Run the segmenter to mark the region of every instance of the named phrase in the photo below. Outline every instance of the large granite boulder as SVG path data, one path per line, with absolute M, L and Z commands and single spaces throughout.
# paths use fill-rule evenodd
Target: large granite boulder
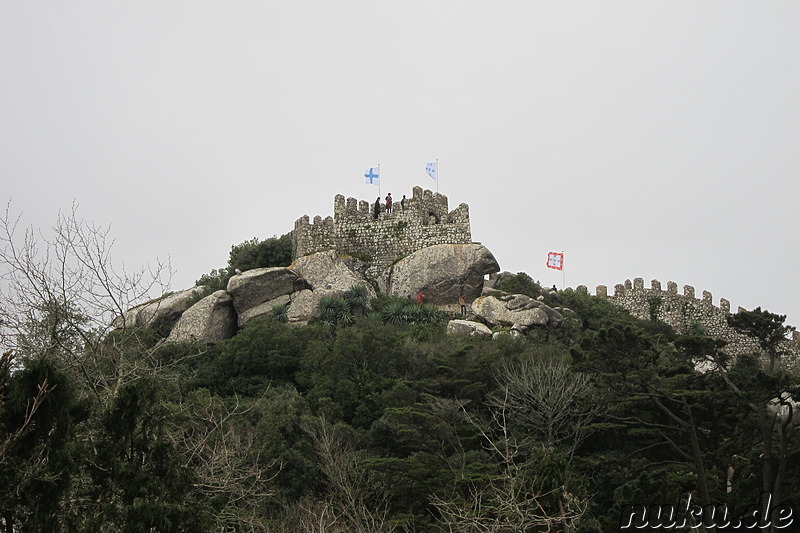
M 148 326 L 159 326 L 172 327 L 183 313 L 196 301 L 197 295 L 203 288 L 194 287 L 193 288 L 173 293 L 134 307 L 126 311 L 112 323 L 112 328 L 117 329 Z
M 319 309 L 318 307 L 320 299 L 325 296 L 333 296 L 337 295 L 337 291 L 321 288 L 323 289 L 307 290 L 300 291 L 292 294 L 287 314 L 288 318 L 288 323 L 294 325 L 305 325 L 312 319 L 319 316 Z
M 504 337 L 517 338 L 521 337 L 523 334 L 519 330 L 513 329 L 509 329 L 511 330 L 494 332 L 492 335 L 493 340 L 504 338 Z
M 288 306 L 291 300 L 291 295 L 282 295 L 254 307 L 249 308 L 238 315 L 238 325 L 240 329 L 246 325 L 252 319 L 263 316 L 271 316 L 273 307 L 277 305 L 286 305 Z M 291 294 L 298 294 L 297 292 Z
M 231 337 L 237 332 L 237 321 L 232 299 L 225 290 L 219 290 L 201 300 L 187 310 L 183 314 L 175 325 L 167 338 L 167 342 L 198 341 L 208 343 L 214 343 Z
M 468 302 L 479 296 L 481 292 L 485 275 L 499 271 L 499 266 L 495 258 L 487 248 L 479 244 L 441 244 L 427 247 L 412 253 L 392 266 L 388 278 L 388 294 L 404 297 L 410 294 L 415 296 L 420 289 L 425 295 L 425 302 L 441 305 L 456 303 L 462 292 Z
M 452 320 L 448 323 L 446 333 L 452 335 L 463 335 L 485 337 L 491 337 L 493 332 L 484 324 L 476 322 L 464 320 Z
M 305 283 L 295 271 L 285 267 L 271 267 L 254 269 L 232 276 L 228 283 L 227 290 L 233 301 L 233 306 L 239 315 L 246 315 L 249 310 L 278 298 L 306 288 Z
M 564 319 L 562 315 L 545 304 L 524 295 L 516 294 L 501 296 L 484 296 L 477 299 L 473 302 L 471 308 L 473 313 L 484 321 L 492 325 L 509 326 L 523 331 L 534 326 L 542 326 L 557 327 L 561 325 Z
M 360 273 L 356 272 L 343 260 L 339 256 L 336 251 L 331 250 L 312 254 L 298 258 L 291 267 L 308 285 L 313 290 L 321 289 L 332 290 L 341 295 L 355 285 L 361 285 L 366 287 L 370 299 L 374 298 L 376 294 L 373 288 Z

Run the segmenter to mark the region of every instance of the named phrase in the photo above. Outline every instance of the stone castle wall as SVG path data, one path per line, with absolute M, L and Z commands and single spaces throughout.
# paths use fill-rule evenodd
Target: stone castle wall
M 449 212 L 447 196 L 414 186 L 411 198 L 406 198 L 404 210 L 400 204 L 402 196 L 394 199 L 393 212 L 386 212 L 385 205 L 378 201 L 379 215 L 375 218 L 375 203 L 337 195 L 334 200 L 334 216 L 323 219 L 319 216 L 314 217 L 313 224 L 306 215 L 296 221 L 292 235 L 295 257 L 299 257 L 320 251 L 333 250 L 373 263 L 370 269 L 376 275 L 399 259 L 417 250 L 436 244 L 467 244 L 472 242 L 468 206 L 463 203 Z
M 625 283 L 614 286 L 614 295 L 609 295 L 607 287 L 603 285 L 596 286 L 596 295 L 606 299 L 615 305 L 625 309 L 638 318 L 647 320 L 653 317 L 670 325 L 680 334 L 703 332 L 708 336 L 728 341 L 724 351 L 732 356 L 761 351 L 756 340 L 737 332 L 727 324 L 727 317 L 731 314 L 729 301 L 721 297 L 718 307 L 714 305 L 712 293 L 702 290 L 702 297 L 697 299 L 694 287 L 687 285 L 683 286 L 683 294 L 679 294 L 677 284 L 669 280 L 664 291 L 659 280 L 652 280 L 650 288 L 645 288 L 643 278 L 635 278 L 632 283 L 627 279 Z M 787 339 L 783 347 L 795 361 L 800 359 L 800 336 L 796 330 L 791 340 Z

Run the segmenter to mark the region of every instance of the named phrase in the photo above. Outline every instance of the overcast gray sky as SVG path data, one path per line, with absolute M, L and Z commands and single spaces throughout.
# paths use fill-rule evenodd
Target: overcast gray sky
M 544 267 L 548 250 L 566 252 L 566 285 L 613 285 L 635 277 L 688 284 L 749 309 L 758 306 L 789 316 L 787 323 L 800 325 L 799 174 L 800 168 L 800 2 L 790 1 L 401 1 L 85 1 L 1 0 L 0 9 L 0 200 L 23 214 L 23 223 L 46 227 L 76 200 L 82 216 L 113 228 L 115 261 L 130 266 L 168 255 L 176 272 L 172 289 L 188 288 L 202 274 L 225 264 L 232 244 L 287 233 L 301 214 L 331 216 L 335 193 L 373 201 L 378 188 L 364 184 L 363 169 L 381 163 L 383 194 L 410 195 L 412 186 L 437 187 L 424 171 L 425 162 L 440 159 L 439 191 L 449 196 L 451 208 L 463 202 L 470 204 L 473 238 L 491 249 L 504 271 L 524 271 L 547 285 L 562 284 L 562 273 Z

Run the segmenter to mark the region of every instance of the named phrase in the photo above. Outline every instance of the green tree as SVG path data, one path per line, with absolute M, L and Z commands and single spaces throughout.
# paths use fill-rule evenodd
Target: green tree
M 306 352 L 308 344 L 319 337 L 327 335 L 321 328 L 311 326 L 303 328 L 297 328 L 281 322 L 264 317 L 253 320 L 235 336 L 216 345 L 203 359 L 191 384 L 195 387 L 204 387 L 225 397 L 235 394 L 256 397 L 263 394 L 272 384 L 295 383 L 302 356 Z
M 766 371 L 761 361 L 752 353 L 730 358 L 722 351 L 725 343 L 704 337 L 691 337 L 680 342 L 679 346 L 695 360 L 706 362 L 714 366 L 714 374 L 719 380 L 719 388 L 727 390 L 735 403 L 741 410 L 736 416 L 736 429 L 732 434 L 738 437 L 733 444 L 738 452 L 728 459 L 728 468 L 751 473 L 749 476 L 728 476 L 729 492 L 736 488 L 736 493 L 769 492 L 776 504 L 789 496 L 794 496 L 800 488 L 792 472 L 796 473 L 795 458 L 800 456 L 800 419 L 796 411 L 800 394 L 796 376 L 773 372 L 770 364 Z M 776 331 L 775 324 L 782 322 L 782 317 L 767 317 L 766 323 L 760 321 L 765 316 L 755 317 L 750 314 L 746 320 L 750 324 L 758 324 L 762 331 Z M 740 501 L 745 502 L 747 495 L 740 497 Z M 773 524 L 767 531 L 775 531 Z M 761 484 L 752 484 L 756 478 Z
M 24 531 L 41 532 L 62 530 L 65 499 L 78 472 L 76 460 L 74 436 L 76 425 L 85 418 L 85 406 L 76 395 L 74 385 L 53 360 L 42 357 L 24 360 L 23 368 L 6 381 L 5 400 L 0 415 L 0 427 L 17 428 L 13 435 L 0 433 L 0 444 L 5 443 L 6 448 L 0 459 L 0 516 L 5 521 L 6 531 Z
M 202 286 L 206 288 L 203 296 L 210 294 L 218 290 L 226 290 L 229 279 L 238 271 L 244 271 L 259 268 L 289 266 L 293 261 L 292 250 L 291 232 L 278 237 L 274 236 L 263 241 L 258 238 L 254 238 L 232 246 L 229 255 L 227 266 L 217 269 L 212 269 L 208 274 L 204 274 L 194 283 L 198 286 Z
M 513 294 L 523 294 L 535 299 L 542 295 L 542 287 L 524 272 L 520 272 L 512 275 L 504 275 L 497 284 L 496 288 L 501 291 L 507 292 Z
M 100 419 L 101 431 L 94 439 L 88 467 L 91 484 L 87 489 L 87 502 L 76 527 L 85 531 L 150 531 L 179 532 L 206 531 L 210 522 L 194 488 L 198 479 L 193 469 L 186 466 L 168 431 L 171 415 L 163 400 L 168 393 L 167 384 L 152 378 L 141 378 L 122 386 Z
M 728 317 L 728 324 L 739 332 L 757 340 L 760 347 L 768 357 L 769 363 L 767 370 L 771 374 L 775 369 L 775 364 L 778 358 L 784 353 L 780 345 L 786 341 L 787 336 L 796 329 L 792 326 L 783 325 L 787 315 L 776 315 L 758 307 L 751 311 L 743 310 Z
M 228 264 L 229 268 L 244 271 L 256 268 L 288 266 L 292 263 L 292 251 L 291 232 L 278 237 L 272 237 L 262 241 L 257 238 L 232 246 L 229 256 Z

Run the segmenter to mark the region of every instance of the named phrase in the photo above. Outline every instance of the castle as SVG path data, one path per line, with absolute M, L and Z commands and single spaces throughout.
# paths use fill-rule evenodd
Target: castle
M 417 250 L 437 244 L 467 244 L 472 242 L 469 218 L 469 206 L 463 203 L 449 212 L 447 196 L 414 186 L 411 198 L 406 198 L 401 207 L 401 198 L 395 198 L 391 213 L 379 199 L 373 203 L 337 195 L 334 199 L 334 217 L 315 216 L 312 224 L 306 214 L 296 221 L 292 234 L 294 258 L 326 250 L 335 250 L 340 254 L 350 255 L 370 263 L 367 275 L 373 278 L 400 259 Z
M 401 204 L 400 199 L 394 199 L 392 212 L 388 212 L 379 199 L 373 203 L 337 195 L 334 199 L 334 216 L 315 216 L 312 224 L 306 214 L 296 221 L 292 235 L 294 257 L 298 258 L 312 253 L 330 250 L 354 257 L 367 263 L 366 276 L 374 280 L 396 262 L 415 251 L 437 244 L 468 244 L 472 242 L 468 206 L 464 202 L 450 212 L 447 196 L 414 186 L 412 196 Z M 703 291 L 701 300 L 695 297 L 695 288 L 686 285 L 680 295 L 676 283 L 669 281 L 664 291 L 659 280 L 651 280 L 651 288 L 645 288 L 643 278 L 637 278 L 615 286 L 613 295 L 609 295 L 607 286 L 600 285 L 596 289 L 597 296 L 625 309 L 638 318 L 659 320 L 672 326 L 678 333 L 703 334 L 729 342 L 724 351 L 731 355 L 760 351 L 756 340 L 736 332 L 726 322 L 730 313 L 730 302 L 723 298 L 718 306 L 713 305 L 711 292 Z M 800 362 L 800 335 L 796 330 L 792 339 L 784 342 L 782 349 Z M 578 286 L 577 291 L 588 292 L 585 286 Z

